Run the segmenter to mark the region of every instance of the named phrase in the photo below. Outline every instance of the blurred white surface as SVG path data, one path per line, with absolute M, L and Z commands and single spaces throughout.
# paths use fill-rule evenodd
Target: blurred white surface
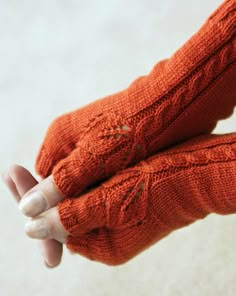
M 48 125 L 56 116 L 126 87 L 138 76 L 147 73 L 158 60 L 169 56 L 189 38 L 200 27 L 211 12 L 220 4 L 220 0 L 200 0 L 196 1 L 182 0 L 102 0 L 98 1 L 66 0 L 55 1 L 49 0 L 34 1 L 0 0 L 0 132 L 1 136 L 0 155 L 0 166 L 1 172 L 12 163 L 22 164 L 33 172 L 34 160 Z M 77 255 L 71 256 L 66 249 L 61 267 L 51 270 L 44 267 L 35 241 L 27 238 L 23 230 L 25 219 L 20 215 L 13 199 L 0 180 L 0 227 L 1 231 L 0 264 L 0 296 L 22 295 L 27 296 L 67 295 L 124 296 L 130 295 L 195 296 L 203 295 L 226 296 L 236 295 L 236 260 L 235 215 L 225 217 L 213 215 L 188 227 L 175 232 L 125 265 L 117 267 L 109 267 L 95 262 L 91 262 Z M 231 118 L 219 124 L 215 132 L 231 132 L 235 130 L 236 117 L 235 113 Z

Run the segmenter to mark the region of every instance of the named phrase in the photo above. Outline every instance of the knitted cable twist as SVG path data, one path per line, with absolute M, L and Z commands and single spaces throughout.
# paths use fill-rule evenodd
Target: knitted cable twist
M 62 223 L 67 231 L 71 233 L 67 240 L 67 245 L 71 251 L 76 252 L 92 260 L 96 260 L 111 265 L 121 264 L 133 258 L 141 252 L 146 249 L 178 228 L 184 227 L 198 220 L 205 218 L 210 212 L 224 215 L 235 213 L 236 209 L 236 133 L 225 135 L 206 135 L 197 137 L 171 149 L 151 157 L 130 168 L 121 171 L 105 182 L 76 199 L 67 199 L 58 204 L 58 208 Z
M 232 114 L 236 99 L 235 92 L 236 44 L 235 24 L 236 6 L 235 0 L 227 0 L 210 16 L 198 32 L 194 35 L 178 50 L 169 59 L 159 62 L 148 75 L 136 79 L 127 89 L 93 102 L 81 108 L 60 116 L 54 120 L 49 128 L 36 160 L 36 170 L 43 178 L 53 174 L 56 185 L 64 197 L 74 197 L 93 186 L 97 185 L 122 169 L 129 167 L 150 156 L 173 145 L 197 135 L 209 133 L 213 130 L 218 120 L 224 118 Z

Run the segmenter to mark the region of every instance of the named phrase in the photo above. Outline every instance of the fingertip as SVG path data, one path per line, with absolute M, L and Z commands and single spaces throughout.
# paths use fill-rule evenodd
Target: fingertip
M 19 177 L 23 175 L 23 176 L 27 175 L 31 176 L 31 174 L 27 169 L 22 166 L 18 164 L 13 164 L 9 167 L 8 172 L 8 173 L 11 178 L 16 184 L 20 183 L 19 181 Z
M 58 264 L 52 265 L 50 265 L 44 258 L 44 265 L 49 269 L 53 269 L 59 266 L 60 265 L 60 261 Z
M 17 202 L 19 202 L 21 198 L 21 196 L 20 196 L 15 183 L 13 179 L 11 177 L 8 170 L 5 170 L 2 174 L 2 179 L 5 185 L 11 193 Z
M 38 184 L 38 182 L 27 169 L 22 166 L 17 164 L 14 164 L 10 166 L 7 172 L 7 179 L 6 177 L 7 180 L 9 175 L 9 182 L 11 181 L 10 185 L 11 184 L 14 183 L 15 189 L 20 197 L 22 197 L 31 189 Z
M 45 266 L 49 268 L 57 267 L 61 262 L 63 250 L 63 248 L 62 244 L 57 241 L 52 239 L 47 239 L 49 240 L 40 240 L 39 243 L 40 250 L 42 257 L 43 257 Z
M 9 174 L 8 170 L 5 170 L 1 175 L 3 181 L 6 186 L 10 189 L 13 187 L 14 183 L 12 179 Z
M 19 171 L 26 170 L 23 166 L 20 165 L 15 163 L 15 164 L 10 165 L 8 169 L 9 174 L 11 175 L 11 174 L 15 175 L 15 172 L 19 172 L 17 171 L 21 170 Z
M 1 176 L 3 181 L 6 183 L 7 176 L 8 174 L 8 170 L 3 170 L 5 171 L 1 172 Z

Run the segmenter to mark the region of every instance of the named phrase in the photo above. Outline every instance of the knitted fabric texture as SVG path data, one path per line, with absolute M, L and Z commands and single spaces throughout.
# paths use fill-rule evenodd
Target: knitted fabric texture
M 235 82 L 236 64 L 235 15 L 236 0 L 228 0 L 223 3 L 207 20 L 199 31 L 191 38 L 169 59 L 157 63 L 148 75 L 138 78 L 125 90 L 98 100 L 81 108 L 60 116 L 52 122 L 48 130 L 44 141 L 38 154 L 35 167 L 38 174 L 45 178 L 52 174 L 58 188 L 64 197 L 75 197 L 79 194 L 112 176 L 117 172 L 131 166 L 165 148 L 194 136 L 211 132 L 219 119 L 228 117 L 233 111 L 236 99 L 236 86 Z
M 202 219 L 212 212 L 223 215 L 236 213 L 236 134 L 220 135 L 205 135 L 197 137 L 139 163 L 135 166 L 121 171 L 98 187 L 88 192 L 76 199 L 67 199 L 57 205 L 63 226 L 71 233 L 67 240 L 67 246 L 72 252 L 76 252 L 92 260 L 96 260 L 109 265 L 116 265 L 124 263 L 166 236 L 174 230 L 188 225 L 199 219 Z

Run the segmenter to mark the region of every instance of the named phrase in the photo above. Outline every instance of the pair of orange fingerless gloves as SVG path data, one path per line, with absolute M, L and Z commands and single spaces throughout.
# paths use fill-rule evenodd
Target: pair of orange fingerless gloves
M 65 199 L 57 205 L 63 227 L 71 233 L 66 242 L 69 249 L 91 259 L 111 265 L 123 264 L 174 230 L 188 225 L 213 213 L 225 215 L 236 213 L 236 134 L 218 135 L 210 135 L 218 121 L 231 115 L 236 103 L 236 0 L 226 0 L 206 21 L 199 31 L 168 59 L 157 63 L 148 75 L 138 78 L 125 90 L 98 100 L 79 109 L 63 115 L 54 120 L 49 128 L 36 160 L 36 170 L 39 175 L 46 177 L 52 174 L 57 187 Z

